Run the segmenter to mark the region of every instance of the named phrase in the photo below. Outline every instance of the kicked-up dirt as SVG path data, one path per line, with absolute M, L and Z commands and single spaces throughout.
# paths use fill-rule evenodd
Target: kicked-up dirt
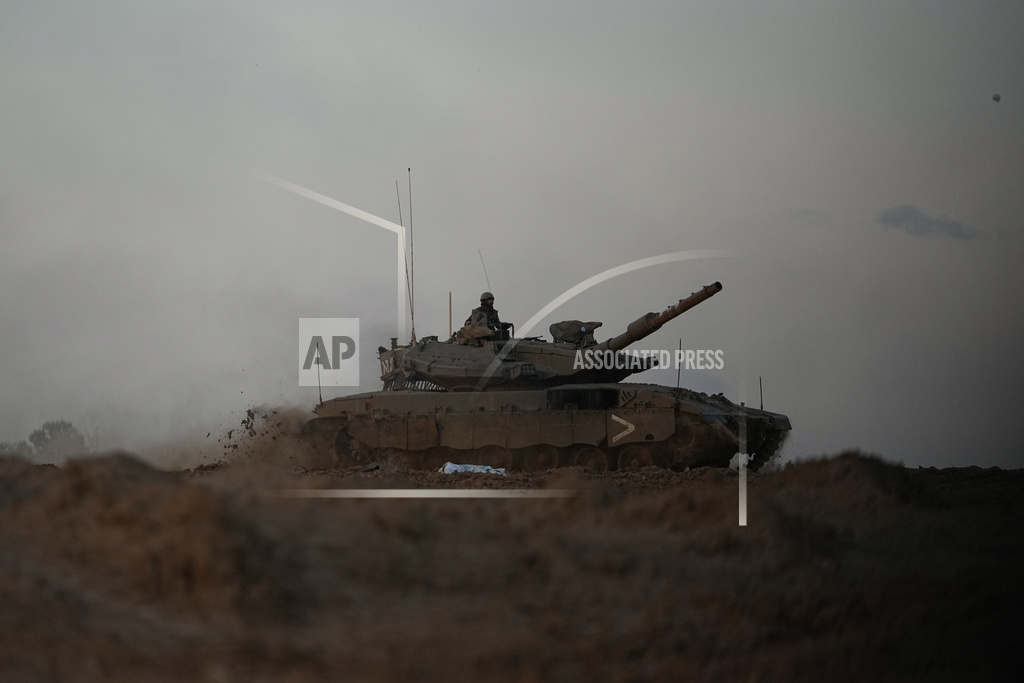
M 738 474 L 727 470 L 699 469 L 678 473 L 653 468 L 599 475 L 575 468 L 509 476 L 412 472 L 386 462 L 373 471 L 319 469 L 274 461 L 272 447 L 256 465 L 245 460 L 176 473 L 159 471 L 123 453 L 70 461 L 60 468 L 0 458 L 0 681 L 565 681 L 569 680 L 900 681 L 1016 680 L 1021 636 L 1024 471 L 905 469 L 856 452 L 747 477 L 748 525 L 738 525 Z M 546 497 L 399 498 L 333 497 L 333 489 L 481 490 L 500 496 L 515 488 Z

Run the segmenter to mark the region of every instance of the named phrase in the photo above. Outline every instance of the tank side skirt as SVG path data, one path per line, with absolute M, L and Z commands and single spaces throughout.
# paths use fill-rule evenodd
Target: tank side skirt
M 320 441 L 331 438 L 323 434 L 345 430 L 347 438 L 336 440 L 340 451 L 383 452 L 404 457 L 410 465 L 431 467 L 440 458 L 470 462 L 482 456 L 503 460 L 514 469 L 533 462 L 569 464 L 584 446 L 600 449 L 606 455 L 609 468 L 615 469 L 621 460 L 632 463 L 648 461 L 644 453 L 649 453 L 651 464 L 676 470 L 698 466 L 724 466 L 738 450 L 739 421 L 746 419 L 747 449 L 753 456 L 749 466 L 756 470 L 774 456 L 788 432 L 775 428 L 771 415 L 751 415 L 740 412 L 708 412 L 632 406 L 593 410 L 516 410 L 509 407 L 500 411 L 450 412 L 440 409 L 434 414 L 395 414 L 381 410 L 347 417 L 318 418 L 310 422 L 320 424 Z M 644 451 L 625 451 L 628 446 L 641 447 Z M 541 455 L 530 452 L 536 449 L 545 449 Z

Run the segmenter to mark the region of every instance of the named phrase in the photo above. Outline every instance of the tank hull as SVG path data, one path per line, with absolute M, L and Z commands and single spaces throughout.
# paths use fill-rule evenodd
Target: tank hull
M 341 466 L 358 465 L 388 457 L 400 459 L 406 466 L 419 469 L 435 468 L 447 461 L 482 464 L 518 470 L 535 471 L 560 466 L 580 465 L 601 471 L 634 468 L 652 465 L 678 470 L 698 466 L 726 466 L 738 451 L 751 454 L 750 466 L 755 469 L 767 462 L 777 451 L 791 427 L 787 416 L 734 404 L 724 397 L 654 384 L 613 383 L 556 385 L 543 388 L 496 391 L 446 391 L 394 390 L 360 394 L 328 400 L 316 407 L 317 417 L 306 425 L 306 434 L 334 452 Z

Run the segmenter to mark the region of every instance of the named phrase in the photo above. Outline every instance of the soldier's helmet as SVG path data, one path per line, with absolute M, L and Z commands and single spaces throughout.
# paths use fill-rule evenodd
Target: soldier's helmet
M 485 301 L 489 299 L 494 299 L 494 295 L 492 293 L 484 291 L 480 296 L 480 300 L 481 302 Z

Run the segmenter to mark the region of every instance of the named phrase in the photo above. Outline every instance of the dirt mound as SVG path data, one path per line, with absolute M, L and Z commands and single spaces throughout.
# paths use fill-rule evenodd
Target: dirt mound
M 73 462 L 60 469 L 0 458 L 0 670 L 3 680 L 443 680 L 682 680 L 927 680 L 998 679 L 1011 675 L 1024 598 L 1017 576 L 1023 555 L 1020 472 L 906 469 L 854 453 L 758 475 L 748 473 L 749 526 L 738 527 L 738 474 L 706 467 L 677 474 L 655 468 L 607 474 L 572 468 L 509 476 L 415 472 L 387 462 L 370 471 L 297 467 L 271 438 L 260 462 L 242 461 L 180 473 L 159 472 L 121 454 Z M 289 491 L 337 488 L 558 489 L 568 497 L 497 499 L 297 499 Z
M 210 488 L 191 484 L 183 475 L 158 471 L 128 455 L 119 454 L 71 461 L 61 470 L 47 467 L 45 480 L 32 483 L 30 495 L 14 495 L 0 518 L 0 531 L 33 549 L 33 561 L 99 578 L 104 591 L 117 598 L 140 604 L 162 603 L 172 608 L 220 616 L 237 613 L 247 617 L 266 609 L 277 610 L 288 601 L 287 583 L 279 581 L 287 572 L 288 558 L 277 539 L 272 541 L 229 498 Z M 12 484 L 23 479 L 22 474 L 4 478 L 7 487 L 17 490 Z M 3 470 L 18 470 L 9 464 Z

